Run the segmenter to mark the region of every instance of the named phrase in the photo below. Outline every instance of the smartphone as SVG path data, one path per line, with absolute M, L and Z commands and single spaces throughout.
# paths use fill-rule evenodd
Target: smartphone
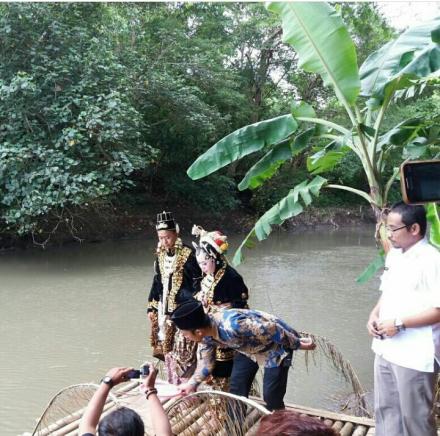
M 440 202 L 440 160 L 430 160 L 428 161 L 409 161 L 402 164 L 400 170 L 401 188 L 403 200 L 408 204 L 421 204 L 429 202 Z
M 139 379 L 140 377 L 141 371 L 139 370 L 135 370 L 133 369 L 128 372 L 126 376 L 129 379 Z
M 129 371 L 126 376 L 127 376 L 128 379 L 138 379 L 142 376 L 143 377 L 145 377 L 149 375 L 149 367 L 148 365 L 144 365 L 139 369 L 141 370 L 136 370 L 134 369 Z

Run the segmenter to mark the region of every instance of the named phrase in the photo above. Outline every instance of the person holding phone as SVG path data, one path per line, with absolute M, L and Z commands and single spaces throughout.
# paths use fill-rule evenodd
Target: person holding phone
M 424 206 L 414 206 L 399 202 L 392 206 L 388 214 L 386 224 L 389 240 L 392 246 L 386 257 L 385 270 L 381 278 L 380 290 L 382 294 L 378 302 L 370 314 L 367 324 L 368 333 L 374 338 L 372 348 L 375 353 L 374 376 L 374 402 L 376 425 L 376 436 L 436 436 L 437 432 L 433 410 L 436 376 L 440 359 L 440 252 L 429 244 L 425 237 L 427 222 Z
M 99 387 L 90 401 L 83 415 L 79 428 L 79 436 L 93 436 L 97 434 L 96 429 L 99 423 L 98 432 L 99 436 L 144 436 L 144 424 L 141 417 L 133 410 L 125 407 L 119 408 L 106 416 L 99 422 L 107 397 L 112 387 L 129 380 L 131 376 L 137 375 L 133 368 L 123 367 L 110 369 L 103 378 Z M 157 371 L 152 364 L 148 364 L 149 373 L 141 385 L 148 401 L 149 409 L 155 436 L 172 436 L 171 426 L 167 416 L 159 399 L 155 387 L 155 383 Z

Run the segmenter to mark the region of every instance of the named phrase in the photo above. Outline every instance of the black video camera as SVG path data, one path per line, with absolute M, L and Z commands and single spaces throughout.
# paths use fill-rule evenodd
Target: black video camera
M 410 204 L 420 204 L 432 202 L 440 202 L 440 160 L 429 160 L 425 161 L 409 161 L 402 164 L 400 168 L 400 176 L 402 196 L 405 203 Z

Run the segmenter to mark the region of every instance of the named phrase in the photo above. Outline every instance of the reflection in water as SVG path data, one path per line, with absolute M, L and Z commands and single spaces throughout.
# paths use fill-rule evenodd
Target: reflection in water
M 35 249 L 0 255 L 0 347 L 1 351 L 0 368 L 0 419 L 2 435 L 15 435 L 25 430 L 29 431 L 51 397 L 60 389 L 70 384 L 100 380 L 107 369 L 114 366 L 139 365 L 149 356 L 146 314 L 146 300 L 153 273 L 152 267 L 155 241 L 147 240 L 69 246 L 42 252 Z M 297 329 L 312 332 L 329 338 L 352 364 L 364 386 L 371 390 L 373 357 L 365 327 L 369 312 L 377 300 L 377 279 L 361 286 L 354 283 L 356 277 L 375 255 L 373 229 L 325 230 L 295 234 L 277 233 L 252 251 L 247 251 L 245 263 L 238 268 L 251 291 L 250 306 L 275 313 Z M 332 407 L 330 397 L 350 390 L 333 369 L 320 359 L 306 371 L 302 352 L 297 352 L 295 367 L 290 377 L 286 401 L 318 407 Z M 230 238 L 231 246 L 237 246 L 241 238 Z

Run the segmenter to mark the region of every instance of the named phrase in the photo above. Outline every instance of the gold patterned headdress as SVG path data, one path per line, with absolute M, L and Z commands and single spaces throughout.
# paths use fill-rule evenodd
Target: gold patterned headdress
M 179 234 L 179 229 L 178 225 L 175 221 L 172 212 L 168 212 L 164 211 L 161 213 L 157 214 L 157 220 L 156 229 L 157 231 L 162 230 L 168 230 L 175 231 Z
M 221 255 L 225 254 L 228 248 L 227 236 L 223 234 L 218 230 L 209 232 L 205 230 L 200 226 L 194 225 L 192 229 L 192 234 L 199 237 L 199 243 L 197 244 L 193 242 L 193 246 L 197 249 L 202 250 L 212 257 L 217 257 L 217 255 Z

